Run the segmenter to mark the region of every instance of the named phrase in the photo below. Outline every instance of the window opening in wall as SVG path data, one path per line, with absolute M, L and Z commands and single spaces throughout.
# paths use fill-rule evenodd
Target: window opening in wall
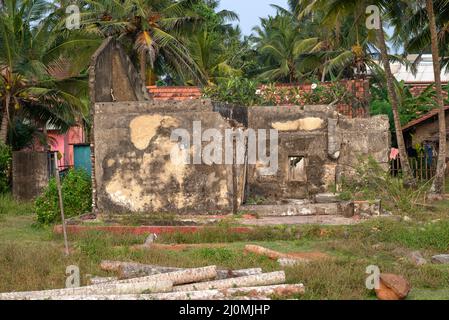
M 307 181 L 306 166 L 306 158 L 302 156 L 290 156 L 289 159 L 288 175 L 289 181 L 305 182 Z

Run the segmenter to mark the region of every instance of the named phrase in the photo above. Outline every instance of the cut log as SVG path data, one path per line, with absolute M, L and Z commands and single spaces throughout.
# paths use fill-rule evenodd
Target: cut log
M 294 259 L 290 258 L 281 258 L 277 260 L 277 261 L 280 266 L 285 268 L 286 267 L 294 267 L 301 264 L 309 262 L 309 260 L 305 259 L 303 259 L 304 261 L 298 258 Z
M 177 271 L 147 276 L 146 277 L 134 278 L 122 280 L 111 282 L 111 284 L 115 284 L 136 283 L 148 281 L 165 281 L 163 280 L 171 281 L 175 285 L 185 284 L 211 280 L 217 278 L 217 271 L 216 266 L 208 266 L 208 267 L 185 269 Z
M 185 268 L 166 267 L 162 266 L 149 265 L 138 263 L 130 262 L 112 261 L 108 261 L 106 260 L 101 262 L 100 268 L 105 271 L 110 271 L 117 272 L 121 278 L 128 279 L 126 278 L 140 277 L 152 275 L 156 274 L 172 272 L 176 271 L 185 270 Z
M 20 292 L 0 293 L 0 300 L 28 300 L 32 299 L 45 300 L 60 296 L 61 297 L 77 295 L 95 295 L 102 294 L 107 295 L 140 294 L 144 292 L 148 292 L 152 293 L 159 292 L 167 292 L 171 291 L 173 287 L 173 282 L 164 280 L 159 281 L 151 280 L 135 283 L 115 284 L 111 283 L 74 288 L 57 289 L 38 291 Z
M 96 285 L 103 284 L 115 281 L 119 280 L 118 279 L 117 277 L 91 277 L 88 281 L 89 284 L 92 285 Z
M 300 262 L 306 263 L 310 262 L 310 260 L 305 258 L 299 257 L 292 254 L 287 254 L 272 250 L 260 246 L 254 245 L 246 245 L 245 247 L 245 251 L 248 252 L 260 255 L 266 256 L 271 259 L 273 260 L 286 259 L 292 260 L 296 260 Z
M 259 246 L 255 245 L 246 245 L 245 247 L 245 251 L 248 252 L 260 255 L 266 256 L 273 260 L 276 260 L 282 258 L 286 258 L 289 256 L 286 254 L 282 253 L 272 250 Z
M 188 284 L 190 285 L 177 286 L 172 289 L 176 292 L 181 291 L 196 291 L 216 289 L 223 289 L 240 287 L 257 286 L 280 284 L 285 282 L 285 275 L 284 271 L 279 271 L 277 272 L 267 273 L 258 275 L 254 275 L 242 277 L 227 279 L 198 283 Z
M 144 264 L 131 262 L 109 261 L 102 261 L 100 265 L 101 269 L 108 271 L 114 271 L 118 273 L 121 279 L 126 279 L 149 276 L 157 274 L 173 272 L 177 271 L 186 270 L 185 268 L 180 268 L 161 266 Z M 217 270 L 217 279 L 225 279 L 229 278 L 245 276 L 257 274 L 262 274 L 262 268 L 250 268 L 252 269 L 232 270 Z
M 226 279 L 240 277 L 254 275 L 262 274 L 262 269 L 260 268 L 249 268 L 251 269 L 231 270 L 217 270 L 217 280 Z
M 50 298 L 53 300 L 205 300 L 240 299 L 244 300 L 251 299 L 261 299 L 266 300 L 270 296 L 277 296 L 286 297 L 298 294 L 303 294 L 305 290 L 303 284 L 297 284 L 293 285 L 279 285 L 256 287 L 230 288 L 230 289 L 194 291 L 184 292 L 176 292 L 152 294 L 130 295 L 97 295 L 85 296 L 81 295 L 69 296 L 57 296 Z

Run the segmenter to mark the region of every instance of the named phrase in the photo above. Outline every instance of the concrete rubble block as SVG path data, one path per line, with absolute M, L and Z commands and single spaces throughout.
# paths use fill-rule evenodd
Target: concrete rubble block
M 322 204 L 310 204 L 298 205 L 294 204 L 282 205 L 250 205 L 241 207 L 241 211 L 256 214 L 259 216 L 302 216 L 325 215 L 341 215 L 343 210 L 348 208 L 338 203 L 324 203 Z
M 409 254 L 408 257 L 411 262 L 417 266 L 421 266 L 427 264 L 427 260 L 425 259 L 419 251 L 414 251 Z
M 333 203 L 340 202 L 339 195 L 340 194 L 332 193 L 321 193 L 314 196 L 315 203 L 321 203 L 319 204 L 326 203 Z
M 373 201 L 354 201 L 354 214 L 363 217 L 365 217 L 380 216 L 382 212 L 381 201 L 382 200 L 375 200 Z
M 441 255 L 436 255 L 432 257 L 432 263 L 437 264 L 449 264 L 449 254 L 439 254 Z

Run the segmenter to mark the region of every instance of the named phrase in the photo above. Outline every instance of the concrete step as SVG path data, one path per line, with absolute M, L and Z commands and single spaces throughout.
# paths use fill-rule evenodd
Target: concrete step
M 316 216 L 295 216 L 273 217 L 262 217 L 258 219 L 238 219 L 238 224 L 250 227 L 259 227 L 277 225 L 305 225 L 309 224 L 324 225 L 353 225 L 361 222 L 362 220 L 354 218 L 350 218 L 334 215 L 318 215 Z
M 314 196 L 314 202 L 317 203 L 334 203 L 341 202 L 340 195 L 341 194 L 333 193 L 322 193 Z
M 340 202 L 336 203 L 293 203 L 274 205 L 246 205 L 241 207 L 239 211 L 250 214 L 255 214 L 260 217 L 268 217 L 297 216 L 316 216 L 337 215 L 346 217 L 350 217 L 354 216 L 354 206 L 352 202 Z

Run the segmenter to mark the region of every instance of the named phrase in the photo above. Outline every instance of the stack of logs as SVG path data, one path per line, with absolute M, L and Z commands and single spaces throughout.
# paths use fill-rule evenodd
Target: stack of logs
M 39 291 L 0 293 L 0 300 L 235 300 L 265 300 L 275 297 L 290 297 L 304 293 L 304 284 L 285 285 L 285 275 L 284 271 L 265 273 L 259 268 L 239 270 L 222 270 L 214 266 L 186 269 L 148 265 L 136 263 L 112 261 L 101 261 L 102 270 L 117 272 L 118 277 L 110 277 L 104 278 L 96 277 L 90 278 L 90 285 L 80 287 Z

